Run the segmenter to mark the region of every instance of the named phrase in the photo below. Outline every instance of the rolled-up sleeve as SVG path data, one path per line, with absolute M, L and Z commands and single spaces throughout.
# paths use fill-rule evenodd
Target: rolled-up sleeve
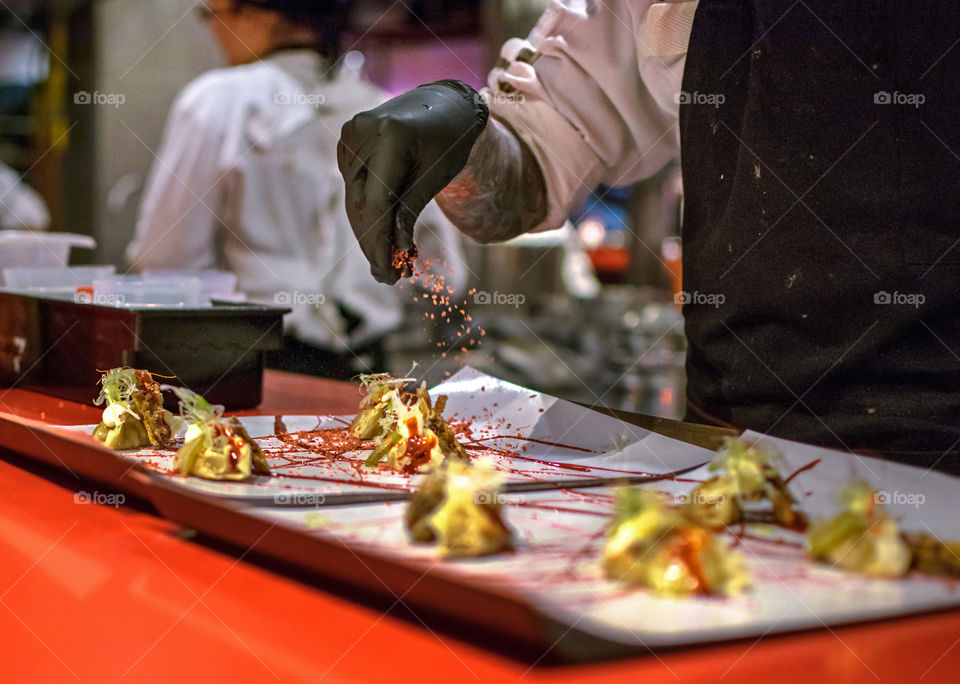
M 554 0 L 527 39 L 508 40 L 484 91 L 493 116 L 510 126 L 537 158 L 546 181 L 549 214 L 537 230 L 560 226 L 574 208 L 599 184 L 622 187 L 652 175 L 679 154 L 678 101 L 686 49 L 697 1 L 659 2 L 620 0 Z

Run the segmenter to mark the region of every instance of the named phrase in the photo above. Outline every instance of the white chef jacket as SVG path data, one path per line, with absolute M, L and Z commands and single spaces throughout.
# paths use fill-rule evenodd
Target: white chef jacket
M 598 185 L 624 186 L 653 175 L 671 159 L 679 156 L 678 106 L 683 70 L 697 0 L 654 2 L 647 0 L 553 0 L 527 39 L 512 39 L 503 46 L 500 64 L 491 72 L 485 94 L 493 116 L 508 122 L 538 160 L 547 185 L 548 215 L 537 231 L 559 227 Z
M 37 192 L 27 185 L 21 182 L 19 175 L 12 169 L 0 162 L 0 229 L 30 230 L 45 230 L 49 227 L 50 219 L 49 213 L 44 201 Z
M 310 49 L 283 50 L 252 64 L 210 71 L 190 83 L 175 100 L 147 186 L 134 239 L 126 251 L 127 260 L 138 270 L 224 268 L 237 274 L 240 288 L 253 301 L 288 305 L 294 312 L 285 317 L 285 331 L 304 342 L 337 352 L 383 335 L 402 322 L 401 292 L 374 280 L 349 224 L 345 209 L 344 186 L 335 161 L 341 126 L 357 112 L 377 107 L 388 95 L 368 83 L 339 74 L 327 81 L 324 59 Z M 450 267 L 443 270 L 448 284 L 458 289 L 463 286 L 465 270 L 458 232 L 432 203 L 422 214 L 416 241 L 423 257 L 442 256 Z M 363 318 L 360 327 L 349 336 L 337 303 Z

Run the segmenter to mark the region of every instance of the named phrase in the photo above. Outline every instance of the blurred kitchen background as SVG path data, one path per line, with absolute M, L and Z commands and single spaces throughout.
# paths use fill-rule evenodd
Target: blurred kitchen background
M 465 363 L 512 381 L 573 400 L 673 418 L 682 416 L 684 346 L 680 313 L 673 296 L 679 289 L 681 187 L 676 163 L 649 180 L 629 188 L 601 188 L 571 217 L 567 228 L 494 246 L 467 245 L 472 293 L 465 297 L 470 333 L 461 339 L 461 320 L 448 325 L 429 318 L 425 302 L 408 299 L 407 325 L 389 341 L 390 371 L 405 372 L 417 360 L 419 372 L 435 383 Z M 197 0 L 6 0 L 0 3 L 0 157 L 41 194 L 50 209 L 51 230 L 93 235 L 99 245 L 95 253 L 76 252 L 75 263 L 123 264 L 123 251 L 132 236 L 144 183 L 172 100 L 181 88 L 198 74 L 223 64 L 193 9 Z M 457 78 L 481 88 L 504 39 L 528 34 L 546 0 L 358 0 L 352 15 L 348 63 L 370 80 L 395 93 L 438 78 Z M 122 106 L 84 106 L 74 100 L 77 92 L 124 93 Z

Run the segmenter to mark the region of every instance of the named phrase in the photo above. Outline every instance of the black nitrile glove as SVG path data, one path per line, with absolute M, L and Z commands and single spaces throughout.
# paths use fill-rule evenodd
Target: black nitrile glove
M 414 225 L 421 211 L 466 165 L 474 143 L 485 127 L 489 114 L 487 106 L 477 92 L 459 81 L 445 80 L 421 86 L 392 99 L 375 109 L 359 113 L 343 126 L 338 147 L 338 164 L 346 184 L 346 210 L 354 232 L 365 255 L 371 264 L 371 273 L 380 282 L 394 284 L 402 274 L 393 264 L 394 250 L 412 251 Z

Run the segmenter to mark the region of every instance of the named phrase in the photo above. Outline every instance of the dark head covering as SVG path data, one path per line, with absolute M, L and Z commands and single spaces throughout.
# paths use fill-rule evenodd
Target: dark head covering
M 318 37 L 318 44 L 310 46 L 319 52 L 331 63 L 335 62 L 340 56 L 341 35 L 347 27 L 350 10 L 354 0 L 236 0 L 236 4 L 253 6 L 283 15 L 294 24 L 311 28 Z

